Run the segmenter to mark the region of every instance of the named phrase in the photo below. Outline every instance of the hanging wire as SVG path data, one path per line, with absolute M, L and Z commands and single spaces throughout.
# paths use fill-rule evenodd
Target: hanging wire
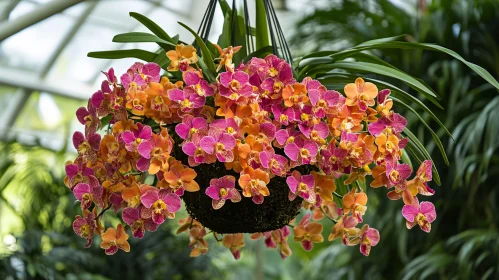
M 244 0 L 244 12 L 246 32 L 247 42 L 247 53 L 251 53 L 255 51 L 254 48 L 255 48 L 253 40 L 253 35 L 252 33 L 250 20 L 248 11 L 247 0 Z
M 267 19 L 267 23 L 270 36 L 272 49 L 274 54 L 284 59 L 289 63 L 293 62 L 290 49 L 278 20 L 278 18 L 271 0 L 263 0 L 264 3 L 265 15 Z M 199 28 L 198 33 L 205 43 L 207 42 L 211 29 L 217 4 L 217 0 L 210 0 L 207 8 L 204 14 Z M 247 53 L 251 53 L 255 51 L 256 48 L 254 43 L 253 34 L 251 27 L 249 14 L 247 0 L 243 0 L 243 8 L 242 12 L 244 17 L 246 33 L 246 47 Z M 236 41 L 235 34 L 237 28 L 239 28 L 237 21 L 237 0 L 232 0 L 231 25 L 231 45 L 235 47 Z M 199 46 L 194 41 L 193 45 L 199 50 Z

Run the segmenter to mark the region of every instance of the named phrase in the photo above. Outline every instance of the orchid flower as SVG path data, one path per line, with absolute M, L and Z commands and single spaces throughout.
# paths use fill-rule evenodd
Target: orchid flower
M 192 71 L 188 71 L 183 73 L 183 79 L 185 83 L 185 85 L 184 89 L 189 90 L 191 90 L 200 96 L 204 97 L 207 96 L 211 96 L 214 94 L 214 90 L 209 84 L 206 80 L 202 79 L 198 73 L 199 72 Z
M 431 223 L 436 219 L 436 215 L 435 206 L 430 202 L 423 202 L 419 203 L 418 199 L 415 197 L 413 204 L 409 205 L 404 205 L 402 209 L 402 214 L 407 221 L 406 222 L 407 228 L 410 229 L 418 224 L 422 230 L 426 232 L 430 232 L 431 228 Z
M 171 50 L 166 53 L 166 56 L 171 60 L 170 64 L 167 69 L 168 71 L 172 72 L 180 70 L 182 71 L 186 71 L 189 65 L 198 62 L 198 57 L 196 53 L 196 49 L 192 46 L 188 45 L 179 44 L 175 46 L 175 50 Z
M 130 246 L 127 241 L 129 236 L 125 231 L 122 224 L 118 224 L 116 229 L 112 228 L 108 228 L 101 236 L 102 240 L 100 247 L 105 250 L 106 255 L 112 255 L 116 253 L 120 249 L 126 252 L 130 252 Z
M 96 231 L 97 225 L 95 219 L 95 215 L 94 213 L 84 209 L 83 213 L 83 217 L 77 215 L 72 225 L 74 231 L 77 235 L 86 239 L 87 241 L 85 248 L 89 248 L 92 243 L 95 229 Z
M 141 239 L 145 235 L 145 231 L 149 231 L 154 232 L 160 225 L 156 223 L 150 218 L 146 218 L 142 216 L 148 216 L 143 214 L 143 206 L 137 208 L 127 208 L 123 209 L 122 214 L 122 218 L 125 223 L 130 226 L 132 233 L 133 237 Z
M 175 213 L 179 210 L 181 206 L 181 202 L 179 196 L 173 193 L 168 192 L 168 190 L 160 190 L 156 188 L 151 187 L 141 189 L 141 201 L 144 206 L 152 211 L 152 221 L 159 225 L 163 223 L 167 218 L 173 219 L 175 217 Z
M 230 200 L 234 203 L 241 201 L 241 197 L 239 193 L 235 188 L 235 177 L 229 175 L 216 179 L 211 179 L 210 186 L 206 189 L 206 193 L 212 200 L 212 206 L 215 210 L 220 209 L 224 205 L 226 200 Z
M 304 140 L 301 138 L 296 138 L 294 142 L 288 144 L 284 147 L 284 151 L 287 156 L 297 165 L 310 164 L 316 161 L 316 156 L 318 152 L 318 146 L 314 141 L 310 140 Z
M 319 243 L 323 242 L 324 238 L 323 239 L 322 232 L 323 228 L 322 224 L 315 222 L 310 222 L 310 214 L 306 214 L 302 219 L 300 223 L 293 228 L 294 234 L 294 240 L 300 242 L 303 248 L 307 251 L 311 251 L 315 243 Z
M 255 204 L 259 204 L 263 203 L 264 197 L 270 195 L 269 188 L 268 190 L 267 185 L 270 181 L 269 174 L 264 171 L 260 169 L 254 169 L 250 167 L 246 167 L 243 171 L 238 181 L 239 185 L 243 191 L 243 196 L 248 197 L 252 197 L 252 199 Z
M 372 247 L 377 245 L 380 239 L 380 235 L 378 230 L 373 228 L 371 228 L 366 223 L 361 229 L 360 234 L 359 232 L 360 238 L 360 251 L 363 255 L 368 256 L 369 256 L 371 248 Z
M 369 106 L 373 106 L 375 103 L 374 98 L 377 96 L 378 92 L 377 86 L 372 83 L 368 82 L 367 83 L 361 78 L 357 78 L 354 83 L 347 84 L 344 88 L 345 93 L 347 97 L 346 104 L 349 106 L 359 106 L 360 110 L 365 111 Z
M 75 197 L 79 200 L 82 211 L 89 208 L 93 202 L 99 207 L 103 207 L 104 203 L 102 199 L 103 189 L 101 185 L 95 186 L 91 186 L 85 183 L 79 183 L 74 187 L 73 192 Z
M 301 175 L 299 171 L 295 170 L 290 174 L 292 175 L 287 177 L 286 181 L 290 190 L 290 199 L 293 200 L 297 196 L 301 197 L 306 201 L 310 203 L 314 204 L 316 200 L 316 195 L 314 189 L 315 184 L 315 180 L 313 175 Z
M 220 162 L 230 162 L 234 160 L 234 155 L 232 150 L 235 146 L 236 142 L 234 137 L 226 133 L 222 133 L 211 128 L 207 136 L 203 137 L 200 142 L 201 147 L 206 153 L 211 154 L 215 154 Z
M 237 234 L 228 234 L 224 235 L 222 242 L 224 246 L 230 250 L 234 258 L 234 259 L 238 260 L 240 257 L 240 249 L 245 246 L 244 240 L 244 236 L 241 232 Z

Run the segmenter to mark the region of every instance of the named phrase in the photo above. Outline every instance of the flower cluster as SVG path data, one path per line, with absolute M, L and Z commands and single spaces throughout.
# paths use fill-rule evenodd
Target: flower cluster
M 294 79 L 291 65 L 274 55 L 252 59 L 235 67 L 231 58 L 240 47 L 217 48 L 221 54 L 215 82 L 208 81 L 198 66 L 196 51 L 192 46 L 178 45 L 176 49 L 166 53 L 172 64 L 167 69 L 179 79 L 175 82 L 160 74 L 160 67 L 153 63 L 136 63 L 118 80 L 112 68 L 108 71 L 99 91 L 92 95 L 86 108 L 79 108 L 76 115 L 85 128 L 84 133 L 74 132 L 73 143 L 79 155 L 66 165 L 66 183 L 80 203 L 84 216 L 77 216 L 73 226 L 76 233 L 87 240 L 87 247 L 91 244 L 94 235 L 101 235 L 106 254 L 113 254 L 119 249 L 129 251 L 127 228 L 135 238 L 142 238 L 146 231 L 154 231 L 168 219 L 173 219 L 181 207 L 181 198 L 185 192 L 203 191 L 212 201 L 212 207 L 218 211 L 228 203 L 236 203 L 249 198 L 256 204 L 262 204 L 273 191 L 268 184 L 276 177 L 283 177 L 287 184 L 280 187 L 289 189 L 289 200 L 302 199 L 302 208 L 308 212 L 299 223 L 271 231 L 252 235 L 253 240 L 264 236 L 267 247 L 277 248 L 283 259 L 291 254 L 287 240 L 292 228 L 295 241 L 300 242 L 305 250 L 312 250 L 314 243 L 323 242 L 323 225 L 317 221 L 327 217 L 334 223 L 328 240 L 340 238 L 346 246 L 359 245 L 362 254 L 367 255 L 380 239 L 378 230 L 361 224 L 367 208 L 366 177 L 373 177 L 370 184 L 372 188 L 387 187 L 388 199 L 402 199 L 405 205 L 402 210 L 409 229 L 417 224 L 427 233 L 436 217 L 434 205 L 429 202 L 418 203 L 417 195 L 431 195 L 435 192 L 427 185 L 432 178 L 432 162 L 427 160 L 423 162 L 413 178 L 409 180 L 412 171 L 409 165 L 401 162 L 402 151 L 409 140 L 401 135 L 407 123 L 403 117 L 392 110 L 393 103 L 389 90 L 378 91 L 377 86 L 360 78 L 344 87 L 344 94 L 327 88 L 318 81 L 308 77 L 299 82 Z M 179 232 L 189 232 L 192 257 L 208 252 L 205 227 L 193 218 L 182 219 Z M 226 175 L 218 178 L 216 173 L 208 186 L 198 186 L 196 168 L 217 162 L 223 163 L 226 169 L 235 172 L 238 176 Z M 244 243 L 243 234 L 226 234 L 221 241 L 238 260 Z M 103 213 L 111 208 L 121 215 L 124 224 L 105 229 L 102 219 Z M 339 181 L 346 190 L 342 194 L 335 191 Z M 182 163 L 178 153 L 183 153 L 188 160 Z M 102 137 L 97 131 L 101 128 L 106 131 Z

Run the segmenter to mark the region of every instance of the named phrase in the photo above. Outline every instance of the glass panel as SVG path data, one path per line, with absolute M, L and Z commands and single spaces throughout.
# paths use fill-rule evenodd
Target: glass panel
M 112 28 L 104 26 L 100 26 L 87 22 L 81 28 L 59 57 L 48 76 L 48 80 L 74 80 L 85 83 L 91 82 L 95 75 L 101 71 L 107 60 L 99 60 L 87 57 L 87 53 L 93 51 L 111 50 L 116 48 L 120 45 L 112 42 L 112 37 L 118 33 L 126 32 L 123 30 L 116 30 Z M 98 34 L 98 39 L 95 38 L 95 34 Z
M 71 125 L 76 121 L 75 116 L 75 112 L 77 108 L 86 104 L 85 102 L 64 97 L 57 96 L 42 92 L 43 93 L 34 92 L 31 95 L 19 115 L 12 129 L 16 134 L 18 139 L 22 142 L 31 142 L 38 141 L 44 146 L 57 150 L 62 148 L 70 131 L 78 130 L 83 131 L 83 125 Z
M 112 26 L 117 26 L 121 27 L 126 30 L 132 29 L 138 22 L 129 16 L 129 12 L 135 12 L 143 14 L 152 7 L 147 1 L 128 0 L 125 4 L 118 3 L 117 1 L 101 1 L 92 13 L 90 17 L 91 20 L 97 20 L 102 25 L 106 25 L 106 23 Z
M 60 15 L 55 15 L 22 31 L 4 40 L 0 45 L 0 65 L 19 69 L 28 70 L 36 72 L 41 70 L 41 69 L 57 46 L 73 24 L 74 20 L 66 16 Z M 20 8 L 23 12 L 17 9 L 25 5 L 22 1 L 13 12 L 13 17 L 18 16 L 20 12 L 25 13 L 25 8 Z M 28 10 L 35 7 L 32 3 Z

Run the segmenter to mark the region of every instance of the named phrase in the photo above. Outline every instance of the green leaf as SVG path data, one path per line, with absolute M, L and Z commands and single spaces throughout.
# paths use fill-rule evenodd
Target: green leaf
M 418 163 L 419 164 L 420 164 L 426 159 L 431 160 L 434 164 L 434 162 L 429 154 L 426 150 L 426 149 L 413 133 L 407 128 L 405 128 L 403 132 L 409 139 L 409 141 L 406 147 L 404 148 L 414 157 Z M 433 178 L 436 184 L 439 185 L 441 184 L 440 179 L 440 177 L 436 168 L 435 164 L 432 165 L 433 174 Z
M 89 57 L 103 59 L 114 59 L 131 58 L 135 58 L 140 59 L 147 62 L 153 62 L 157 56 L 157 53 L 155 53 L 138 49 L 130 49 L 128 50 L 120 50 L 106 51 L 90 52 L 86 55 Z
M 206 66 L 208 71 L 210 71 L 212 76 L 216 74 L 216 68 L 214 62 L 214 60 L 208 48 L 204 42 L 202 38 L 200 38 L 198 34 L 196 32 L 186 25 L 184 23 L 178 22 L 181 26 L 188 30 L 195 38 L 196 42 L 199 46 L 201 50 L 203 60 Z
M 167 51 L 170 50 L 174 49 L 176 45 L 175 44 L 160 38 L 154 35 L 149 33 L 139 32 L 128 32 L 130 33 L 119 34 L 115 36 L 114 35 L 113 42 L 126 43 L 128 43 L 133 42 L 131 43 L 152 42 L 157 43 L 161 48 Z
M 174 44 L 176 44 L 175 40 L 168 35 L 162 28 L 153 21 L 141 14 L 133 12 L 130 12 L 129 15 L 137 20 L 150 30 L 151 32 L 160 38 L 170 42 Z
M 244 63 L 246 63 L 254 57 L 263 58 L 267 55 L 272 53 L 273 49 L 272 46 L 268 46 L 261 48 L 250 54 L 243 59 Z
M 407 84 L 414 89 L 426 96 L 431 102 L 438 104 L 438 101 L 434 99 L 437 97 L 434 92 L 422 83 L 413 77 L 401 71 L 382 65 L 372 63 L 362 62 L 355 62 L 342 61 L 331 64 L 334 68 L 339 68 L 341 69 L 362 72 L 374 73 L 385 76 L 391 77 L 399 80 Z
M 397 99 L 392 97 L 392 99 L 403 107 L 410 111 L 417 116 L 426 128 L 428 129 L 432 136 L 441 153 L 445 163 L 448 165 L 450 164 L 444 148 L 440 139 L 436 133 L 433 130 L 426 122 L 416 111 L 415 109 L 401 101 Z
M 256 0 L 256 32 L 255 36 L 256 40 L 256 49 L 260 49 L 266 46 L 270 46 L 269 38 L 269 34 L 266 15 L 264 0 Z
M 119 34 L 115 36 L 114 35 L 113 42 L 120 42 L 124 43 L 133 42 L 151 42 L 167 44 L 171 46 L 175 47 L 175 44 L 160 38 L 152 34 L 143 32 L 131 32 L 127 33 Z
M 240 62 L 247 56 L 246 41 L 246 29 L 245 25 L 244 18 L 236 14 L 236 22 L 235 27 L 236 29 L 234 33 L 235 38 L 234 39 L 234 45 L 237 46 L 241 46 L 241 48 L 238 52 L 234 54 L 233 59 L 235 65 L 239 65 Z
M 221 33 L 217 42 L 220 47 L 225 48 L 229 46 L 231 41 L 231 19 L 230 21 L 231 15 L 225 15 L 224 20 L 224 22 L 222 28 L 222 33 Z

